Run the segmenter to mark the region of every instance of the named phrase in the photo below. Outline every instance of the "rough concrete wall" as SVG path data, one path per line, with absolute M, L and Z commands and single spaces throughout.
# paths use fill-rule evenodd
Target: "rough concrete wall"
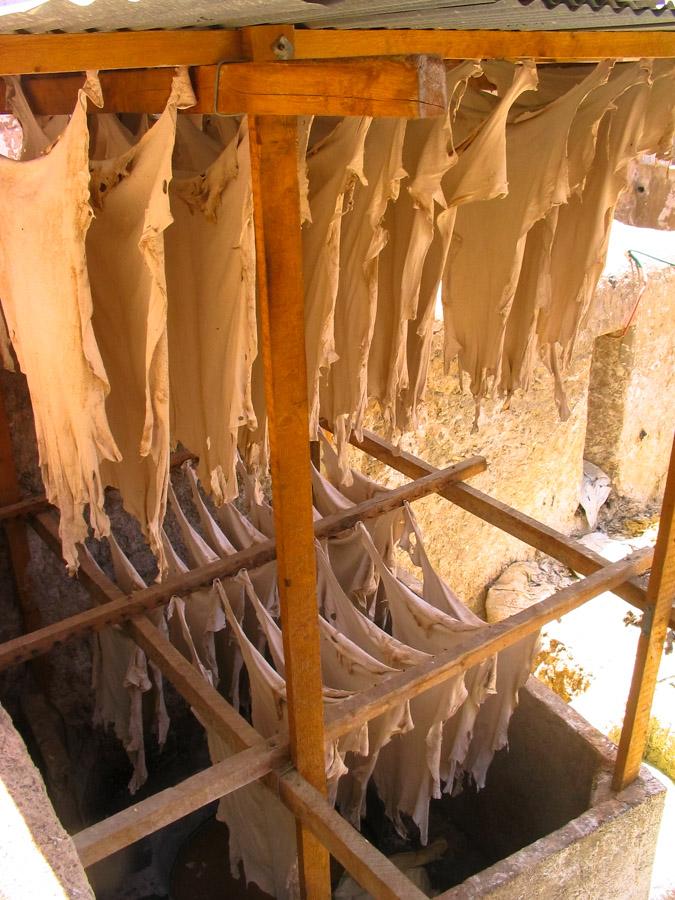
M 675 276 L 671 269 L 651 274 L 642 294 L 631 326 L 623 333 L 605 335 L 597 340 L 593 355 L 586 449 L 586 457 L 608 473 L 618 494 L 639 502 L 648 503 L 662 496 L 675 423 L 675 371 L 673 329 L 675 318 Z
M 567 384 L 571 415 L 567 422 L 560 421 L 554 399 L 552 377 L 542 365 L 537 369 L 530 392 L 517 391 L 506 410 L 502 401 L 485 401 L 478 430 L 472 431 L 476 405 L 468 390 L 463 390 L 456 370 L 447 375 L 443 371 L 442 333 L 435 335 L 427 394 L 418 431 L 404 438 L 401 446 L 440 468 L 475 454 L 487 458 L 488 471 L 470 480 L 476 487 L 553 527 L 569 532 L 577 505 L 582 469 L 590 359 L 589 350 L 582 351 L 574 361 Z M 415 503 L 415 512 L 420 522 L 432 562 L 462 599 L 474 607 L 481 606 L 483 590 L 510 562 L 532 555 L 524 544 L 450 504 L 447 500 L 434 496 Z M 370 462 L 363 464 L 372 476 L 392 484 L 402 481 L 385 466 Z M 372 407 L 368 426 L 377 431 L 382 431 L 378 414 Z
M 94 896 L 73 844 L 59 822 L 49 801 L 40 775 L 31 760 L 25 745 L 4 709 L 0 706 L 0 897 L 10 900 L 25 900 L 29 897 L 44 900 L 67 897 L 71 900 L 84 900 Z
M 530 677 L 526 689 L 520 692 L 519 704 L 510 722 L 508 750 L 497 754 L 489 770 L 485 788 L 479 792 L 468 788 L 452 801 L 452 817 L 483 850 L 489 863 L 494 863 L 564 826 L 587 811 L 593 801 L 600 771 L 605 759 L 596 741 L 597 732 L 584 720 L 547 688 L 535 679 Z
M 647 898 L 659 825 L 663 809 L 665 788 L 643 768 L 638 779 L 628 789 L 613 797 L 608 788 L 615 747 L 543 685 L 530 678 L 510 727 L 510 751 L 498 754 L 490 770 L 486 791 L 503 797 L 504 817 L 491 802 L 478 807 L 475 819 L 485 830 L 486 840 L 496 842 L 492 852 L 520 845 L 521 849 L 463 882 L 445 896 L 454 900 L 477 897 L 493 897 L 502 900 L 582 898 L 612 900 Z M 518 809 L 523 802 L 527 805 L 525 814 Z

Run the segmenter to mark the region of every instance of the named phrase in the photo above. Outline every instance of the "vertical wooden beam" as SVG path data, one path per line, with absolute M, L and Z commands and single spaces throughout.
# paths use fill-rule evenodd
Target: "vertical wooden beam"
M 327 795 L 324 755 L 324 733 L 320 641 L 317 610 L 311 480 L 308 437 L 309 429 L 305 345 L 301 231 L 298 176 L 298 130 L 296 117 L 249 116 L 257 264 L 257 278 L 261 337 L 269 427 L 278 578 L 288 694 L 289 740 L 292 760 L 299 773 L 323 795 Z M 297 819 L 300 874 L 303 896 L 312 900 L 330 897 L 329 854 L 320 841 Z
M 613 788 L 619 792 L 637 777 L 646 745 L 652 702 L 668 624 L 675 595 L 675 445 L 674 441 L 662 508 L 653 564 L 647 590 L 647 608 L 644 614 L 642 628 L 639 639 L 632 680 L 619 746 L 613 780 Z

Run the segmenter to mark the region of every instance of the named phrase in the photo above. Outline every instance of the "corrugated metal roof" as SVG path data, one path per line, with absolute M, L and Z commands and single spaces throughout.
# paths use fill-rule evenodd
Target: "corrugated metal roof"
M 334 0 L 332 5 L 296 0 L 171 0 L 96 0 L 86 7 L 70 0 L 48 0 L 34 9 L 0 16 L 0 33 L 63 31 L 67 32 L 220 27 L 237 27 L 260 24 L 291 23 L 301 26 L 346 28 L 401 27 L 459 29 L 536 30 L 631 28 L 664 29 L 675 25 L 675 0 L 445 0 Z M 0 6 L 15 7 L 21 3 L 28 5 L 32 0 L 0 0 Z

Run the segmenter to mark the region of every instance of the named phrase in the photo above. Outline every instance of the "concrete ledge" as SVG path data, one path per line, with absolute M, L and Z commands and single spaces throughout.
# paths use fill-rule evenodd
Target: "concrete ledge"
M 70 838 L 58 821 L 46 792 L 41 775 L 31 760 L 25 745 L 5 710 L 0 705 L 0 897 L 4 900 L 47 900 L 54 898 L 73 900 L 93 900 L 94 895 Z

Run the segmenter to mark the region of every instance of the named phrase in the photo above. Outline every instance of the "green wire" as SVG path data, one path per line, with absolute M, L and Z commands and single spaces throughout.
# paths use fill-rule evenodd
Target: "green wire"
M 627 253 L 628 255 L 639 268 L 643 268 L 640 262 L 634 255 L 637 254 L 659 262 L 672 267 L 675 267 L 675 263 L 656 257 L 650 254 L 643 251 L 635 250 L 628 250 Z

